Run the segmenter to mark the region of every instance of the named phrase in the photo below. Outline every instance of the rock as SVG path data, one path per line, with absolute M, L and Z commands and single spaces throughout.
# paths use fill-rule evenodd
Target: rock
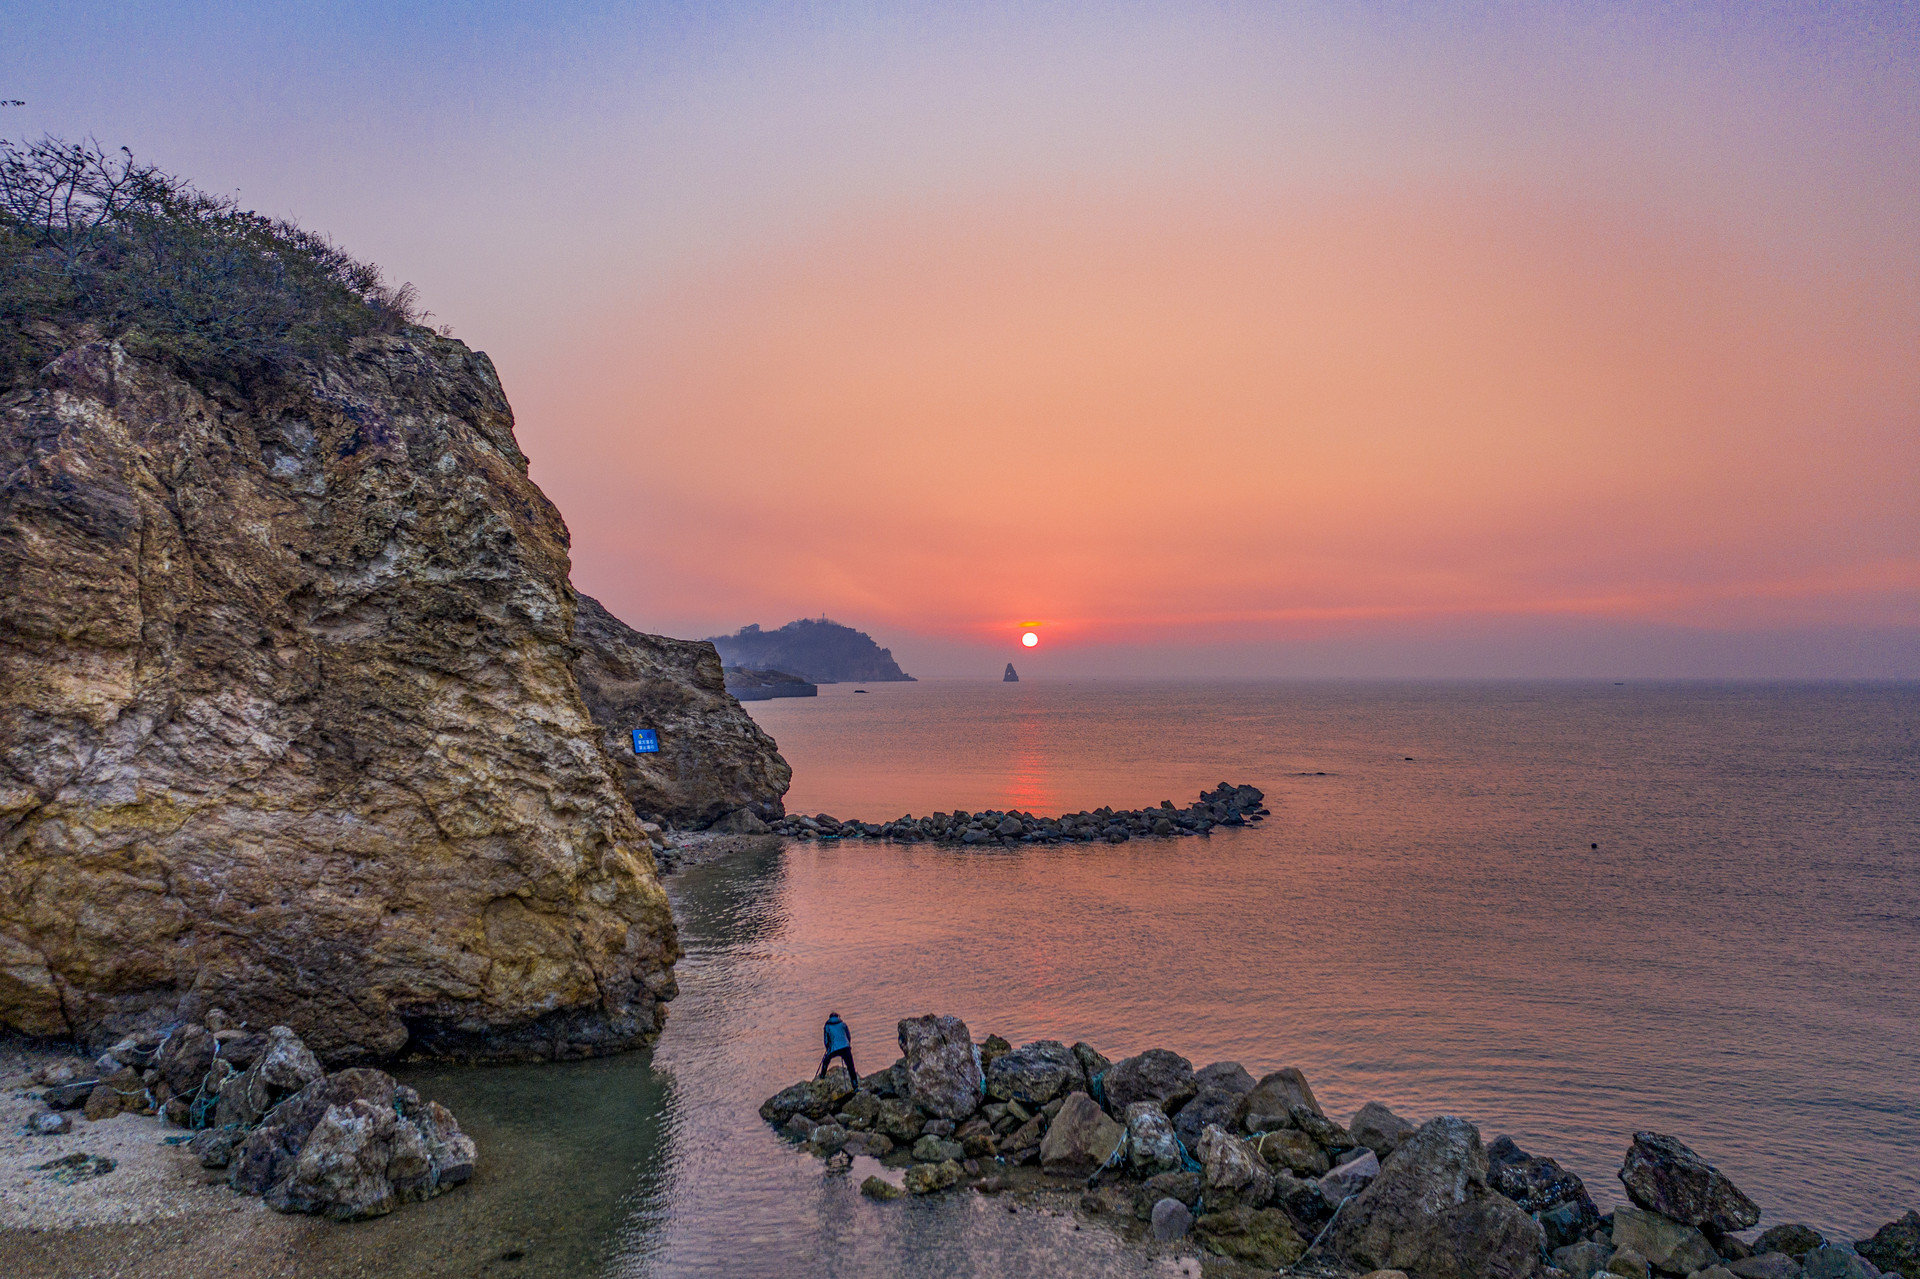
M 898 1098 L 893 1098 L 881 1102 L 873 1122 L 873 1129 L 890 1138 L 894 1143 L 910 1144 L 922 1134 L 924 1119 L 912 1103 Z
M 1319 1187 L 1321 1195 L 1329 1204 L 1337 1207 L 1343 1200 L 1358 1194 L 1380 1176 L 1382 1166 L 1371 1150 L 1363 1150 L 1360 1154 L 1333 1169 L 1320 1179 Z
M 41 1065 L 31 1075 L 31 1082 L 37 1086 L 52 1086 L 70 1083 L 76 1078 L 75 1066 L 67 1062 L 52 1062 Z
M 1883 1226 L 1872 1237 L 1856 1242 L 1857 1252 L 1885 1273 L 1897 1273 L 1908 1279 L 1920 1279 L 1920 1212 L 1909 1210 L 1904 1216 Z
M 956 1162 L 968 1156 L 962 1143 L 932 1135 L 924 1135 L 913 1144 L 911 1155 L 917 1162 L 927 1163 Z
M 684 827 L 705 827 L 742 834 L 766 833 L 765 821 L 780 818 L 792 773 L 775 743 L 730 695 L 718 652 L 709 641 L 673 639 L 640 633 L 619 620 L 594 599 L 576 593 L 574 674 L 584 703 L 598 729 L 601 753 L 613 763 L 619 783 L 635 813 L 656 814 Z M 630 731 L 640 726 L 655 729 L 662 749 L 656 753 L 638 754 L 631 749 Z
M 919 1107 L 934 1116 L 958 1121 L 971 1115 L 982 1101 L 983 1075 L 965 1023 L 954 1017 L 929 1015 L 900 1021 L 898 1028 L 900 1046 L 906 1063 L 907 1095 Z
M 1252 1131 L 1254 1122 L 1264 1117 L 1285 1122 L 1271 1123 L 1267 1126 L 1287 1126 L 1294 1108 L 1302 1108 L 1318 1116 L 1325 1116 L 1302 1072 L 1296 1068 L 1288 1067 L 1263 1076 L 1243 1099 L 1241 1125 Z
M 1086 1090 L 1087 1082 L 1078 1057 L 1059 1041 L 1044 1040 L 1027 1044 L 997 1057 L 985 1068 L 986 1095 L 1002 1101 L 1015 1100 L 1030 1108 L 1036 1108 L 1070 1092 Z
M 263 1196 L 288 1175 L 312 1131 L 329 1109 L 348 1106 L 355 1101 L 366 1101 L 377 1109 L 392 1110 L 397 1092 L 393 1080 L 382 1071 L 354 1067 L 313 1081 L 299 1091 L 274 1105 L 235 1149 L 229 1171 L 229 1185 L 243 1193 Z
M 0 756 L 13 780 L 0 791 L 0 828 L 14 831 L 0 878 L 0 1026 L 97 1041 L 130 1028 L 195 1017 L 211 989 L 238 1021 L 291 1024 L 326 1061 L 410 1051 L 522 1057 L 599 1053 L 645 1042 L 658 1028 L 678 948 L 646 840 L 574 674 L 581 651 L 563 521 L 530 479 L 493 366 L 458 342 L 412 329 L 364 337 L 312 361 L 287 361 L 243 386 L 139 358 L 120 343 L 90 342 L 59 355 L 0 406 L 0 575 L 9 598 L 0 618 Z
M 197 1023 L 187 1023 L 171 1033 L 156 1054 L 152 1064 L 173 1094 L 196 1093 L 215 1057 L 217 1044 L 212 1032 Z
M 1194 1223 L 1193 1215 L 1186 1205 L 1179 1200 L 1171 1197 L 1164 1197 L 1155 1202 L 1151 1210 L 1150 1231 L 1154 1240 L 1163 1243 L 1175 1241 L 1185 1236 Z
M 1606 1263 L 1613 1253 L 1612 1245 L 1594 1240 L 1585 1240 L 1559 1247 L 1552 1251 L 1552 1259 L 1555 1266 L 1565 1272 L 1574 1279 L 1590 1279 L 1593 1274 L 1605 1272 Z
M 891 1201 L 902 1197 L 905 1192 L 900 1188 L 876 1175 L 866 1177 L 860 1187 L 861 1193 L 868 1198 L 883 1202 Z
M 1489 1185 L 1527 1211 L 1536 1214 L 1545 1232 L 1549 1249 L 1574 1243 L 1598 1227 L 1601 1217 L 1580 1178 L 1549 1158 L 1530 1156 L 1507 1137 L 1502 1136 L 1487 1149 L 1490 1165 Z
M 1708 1239 L 1698 1228 L 1643 1209 L 1622 1205 L 1614 1210 L 1611 1237 L 1616 1249 L 1630 1249 L 1655 1268 L 1669 1274 L 1684 1275 L 1716 1263 L 1720 1258 Z
M 1208 1206 L 1222 1208 L 1238 1205 L 1257 1207 L 1267 1201 L 1272 1188 L 1272 1177 L 1265 1163 L 1242 1141 L 1217 1124 L 1209 1124 L 1202 1131 L 1192 1153 L 1202 1166 L 1204 1191 Z
M 83 1114 L 87 1120 L 96 1122 L 122 1112 L 147 1109 L 148 1093 L 137 1072 L 131 1067 L 123 1067 L 95 1084 L 85 1101 Z
M 239 1075 L 230 1077 L 221 1085 L 214 1117 L 215 1125 L 253 1126 L 282 1099 L 297 1093 L 324 1075 L 320 1064 L 301 1039 L 287 1026 L 274 1026 L 267 1033 L 263 1048 L 254 1063 Z
M 28 1122 L 28 1130 L 35 1135 L 48 1136 L 58 1135 L 71 1131 L 72 1121 L 70 1114 L 53 1111 L 42 1111 L 31 1116 Z
M 188 1149 L 199 1161 L 203 1168 L 220 1169 L 228 1167 L 235 1149 L 246 1136 L 245 1132 L 237 1128 L 210 1128 L 196 1134 L 188 1144 Z
M 1074 1044 L 1072 1050 L 1090 1087 L 1089 1092 L 1093 1093 L 1092 1083 L 1111 1067 L 1111 1061 L 1083 1040 Z M 1094 1094 L 1097 1100 L 1103 1098 L 1104 1090 Z
M 1881 1272 L 1875 1264 L 1860 1255 L 1833 1244 L 1825 1244 L 1807 1253 L 1803 1260 L 1803 1279 L 1878 1279 Z
M 1632 1201 L 1642 1208 L 1686 1224 L 1728 1233 L 1752 1227 L 1759 1219 L 1760 1209 L 1719 1171 L 1674 1137 L 1650 1132 L 1637 1132 L 1618 1176 Z
M 1688 1279 L 1736 1279 L 1733 1273 L 1725 1265 L 1714 1264 L 1692 1273 Z
M 395 1160 L 425 1162 L 424 1150 L 399 1141 L 396 1118 L 391 1109 L 358 1099 L 341 1106 L 329 1106 L 309 1134 L 293 1164 L 289 1175 L 266 1190 L 266 1202 L 278 1211 L 315 1213 L 339 1220 L 363 1219 L 389 1213 L 398 1203 L 387 1168 Z
M 1012 1051 L 1012 1044 L 1000 1035 L 990 1035 L 980 1043 L 980 1051 L 983 1070 L 990 1069 L 992 1062 L 999 1057 Z
M 1370 1101 L 1361 1107 L 1347 1128 L 1355 1141 L 1372 1150 L 1380 1160 L 1385 1161 L 1404 1139 L 1415 1131 L 1415 1126 L 1398 1116 L 1383 1104 Z
M 770 829 L 764 820 L 747 808 L 740 808 L 726 814 L 712 823 L 709 828 L 715 832 L 746 835 L 763 835 L 769 833 Z
M 1302 1233 L 1311 1239 L 1331 1220 L 1336 1206 L 1329 1203 L 1316 1182 L 1302 1179 L 1283 1169 L 1275 1169 L 1273 1176 L 1273 1188 L 1269 1196 L 1270 1203 L 1285 1210 Z
M 958 1128 L 953 1138 L 960 1143 L 967 1158 L 989 1158 L 997 1151 L 995 1136 L 989 1123 L 983 1117 L 977 1116 Z
M 1361 1279 L 1407 1279 L 1405 1272 L 1396 1270 L 1375 1270 L 1361 1277 Z
M 1015 1158 L 1024 1152 L 1031 1152 L 1036 1159 L 1046 1131 L 1046 1122 L 1041 1116 L 1035 1116 L 1010 1133 L 999 1145 L 1000 1152 Z
M 1145 1178 L 1165 1172 L 1176 1172 L 1183 1169 L 1184 1161 L 1172 1124 L 1155 1102 L 1135 1102 L 1124 1111 L 1128 1145 L 1128 1162 L 1135 1176 Z
M 1255 1149 L 1270 1166 L 1285 1169 L 1301 1177 L 1317 1177 L 1329 1171 L 1329 1160 L 1320 1146 L 1305 1133 L 1296 1129 L 1281 1129 L 1262 1133 L 1253 1142 Z
M 1127 1130 L 1108 1116 L 1086 1092 L 1076 1091 L 1068 1095 L 1040 1143 L 1041 1165 L 1049 1172 L 1088 1172 L 1101 1167 L 1120 1149 Z
M 1261 1209 L 1242 1205 L 1219 1211 L 1211 1211 L 1193 1220 L 1193 1231 L 1199 1242 L 1209 1251 L 1267 1270 L 1291 1265 L 1305 1253 L 1308 1244 L 1298 1233 L 1285 1213 L 1275 1209 Z
M 1123 1115 L 1128 1107 L 1138 1101 L 1153 1101 L 1170 1115 L 1193 1094 L 1193 1068 L 1188 1060 L 1166 1049 L 1152 1049 L 1114 1064 L 1104 1073 L 1103 1086 L 1108 1108 Z
M 1363 1149 L 1339 1123 L 1297 1105 L 1289 1116 L 1293 1125 L 1309 1135 L 1338 1163 L 1353 1158 L 1353 1152 Z
M 1819 1232 L 1803 1224 L 1782 1224 L 1769 1229 L 1758 1236 L 1753 1245 L 1756 1254 L 1775 1251 L 1797 1258 L 1827 1242 Z
M 830 1155 L 839 1151 L 846 1143 L 850 1134 L 846 1129 L 837 1124 L 828 1123 L 817 1126 L 809 1135 L 809 1141 L 818 1155 Z M 938 1140 L 932 1138 L 923 1140 Z
M 1477 1130 L 1463 1119 L 1443 1115 L 1425 1124 L 1404 1141 L 1373 1182 L 1345 1205 L 1324 1241 L 1328 1252 L 1360 1270 L 1395 1268 L 1426 1279 L 1524 1279 L 1538 1271 L 1542 1239 L 1540 1228 L 1525 1212 L 1487 1186 L 1488 1160 Z
M 1650 1279 L 1651 1267 L 1646 1258 L 1633 1248 L 1618 1248 L 1608 1260 L 1607 1273 L 1620 1275 L 1628 1279 Z
M 894 1148 L 894 1142 L 883 1134 L 871 1132 L 854 1132 L 849 1134 L 843 1149 L 853 1154 L 881 1158 L 890 1153 Z
M 1180 1108 L 1174 1122 L 1176 1134 L 1191 1148 L 1198 1140 L 1201 1132 L 1209 1122 L 1231 1129 L 1236 1128 L 1240 1101 L 1253 1089 L 1254 1080 L 1238 1062 L 1215 1063 L 1195 1072 L 1193 1079 L 1194 1096 Z
M 947 1189 L 960 1183 L 965 1177 L 964 1171 L 958 1162 L 950 1160 L 939 1164 L 918 1164 L 907 1170 L 904 1178 L 906 1192 L 915 1195 L 924 1195 Z
M 1750 1257 L 1732 1261 L 1727 1268 L 1739 1279 L 1798 1279 L 1804 1269 L 1795 1258 L 1781 1251 L 1761 1251 Z
M 811 1140 L 812 1134 L 817 1125 L 813 1119 L 802 1113 L 795 1112 L 780 1126 L 779 1131 L 787 1139 L 798 1142 L 805 1142 Z
M 95 1079 L 85 1079 L 46 1088 L 40 1099 L 52 1109 L 59 1110 L 73 1109 L 84 1105 L 99 1082 Z
M 837 1172 L 844 1171 L 850 1168 L 852 1164 L 852 1156 L 844 1150 L 835 1152 L 827 1158 L 826 1163 L 828 1170 Z

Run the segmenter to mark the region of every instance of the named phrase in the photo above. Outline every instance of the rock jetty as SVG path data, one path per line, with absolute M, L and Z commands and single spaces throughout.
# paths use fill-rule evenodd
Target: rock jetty
M 46 1110 L 29 1122 L 34 1131 L 64 1131 L 71 1109 L 94 1121 L 125 1113 L 155 1114 L 194 1134 L 186 1144 L 204 1168 L 225 1171 L 228 1185 L 279 1210 L 352 1220 L 384 1215 L 401 1204 L 429 1199 L 469 1180 L 477 1162 L 476 1147 L 450 1111 L 376 1069 L 355 1067 L 328 1074 L 298 1035 L 283 1025 L 259 1032 L 227 1027 L 224 1011 L 214 1008 L 203 1023 L 186 1023 L 158 1036 L 130 1036 L 115 1044 L 85 1071 L 56 1062 L 35 1075 Z
M 1105 808 L 1054 817 L 1038 817 L 1025 811 L 941 812 L 918 818 L 908 815 L 881 824 L 837 819 L 827 814 L 790 815 L 771 824 L 772 832 L 802 840 L 870 839 L 967 845 L 1013 846 L 1038 843 L 1121 843 L 1136 837 L 1175 837 L 1207 834 L 1216 827 L 1241 827 L 1271 816 L 1262 791 L 1250 785 L 1221 783 L 1182 809 L 1166 799 L 1158 807 L 1133 810 Z
M 959 1018 L 929 1015 L 899 1022 L 900 1060 L 854 1085 L 842 1068 L 792 1085 L 763 1102 L 759 1113 L 780 1135 L 840 1167 L 863 1154 L 903 1173 L 904 1194 L 925 1195 L 967 1187 L 992 1195 L 1019 1184 L 1080 1189 L 1080 1209 L 1129 1234 L 1167 1242 L 1190 1235 L 1203 1249 L 1259 1270 L 1443 1279 L 1873 1279 L 1885 1272 L 1920 1279 L 1920 1213 L 1909 1212 L 1863 1241 L 1829 1241 L 1805 1225 L 1779 1225 L 1748 1241 L 1734 1233 L 1757 1225 L 1761 1210 L 1722 1173 L 1673 1135 L 1636 1132 L 1618 1174 L 1630 1203 L 1603 1215 L 1580 1178 L 1551 1158 L 1529 1154 L 1504 1135 L 1487 1145 L 1473 1123 L 1448 1114 L 1417 1123 L 1371 1101 L 1343 1125 L 1326 1115 L 1301 1071 L 1287 1067 L 1256 1078 L 1237 1061 L 1195 1067 L 1175 1051 L 1152 1049 L 1115 1061 L 1088 1044 L 1043 1040 L 1018 1046 L 994 1034 L 976 1042 Z M 903 1186 L 872 1175 L 861 1190 L 880 1201 L 902 1197 Z

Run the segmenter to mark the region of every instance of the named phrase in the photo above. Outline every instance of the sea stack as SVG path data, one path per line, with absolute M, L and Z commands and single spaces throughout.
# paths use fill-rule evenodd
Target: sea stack
M 1019 677 L 1015 668 L 1010 661 L 1006 666 L 1003 678 L 1003 682 L 1019 682 Z

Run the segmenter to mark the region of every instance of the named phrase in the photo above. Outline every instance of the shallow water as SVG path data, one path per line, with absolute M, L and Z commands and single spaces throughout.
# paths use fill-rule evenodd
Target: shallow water
M 927 1010 L 958 1013 L 979 1036 L 1086 1038 L 1113 1056 L 1155 1045 L 1264 1070 L 1298 1064 L 1337 1118 L 1375 1098 L 1416 1119 L 1451 1110 L 1572 1166 L 1604 1205 L 1619 1198 L 1613 1174 L 1633 1129 L 1674 1132 L 1717 1163 L 1777 1221 L 1800 1219 L 1851 1238 L 1920 1203 L 1920 711 L 1915 686 L 1026 684 L 876 685 L 752 707 L 796 768 L 789 810 L 878 819 L 939 809 L 1017 806 L 1036 812 L 1185 800 L 1221 780 L 1261 785 L 1275 814 L 1264 826 L 1197 839 L 985 852 L 865 843 L 810 845 L 688 869 L 672 883 L 688 952 L 668 1029 L 654 1054 L 571 1066 L 416 1072 L 416 1083 L 455 1107 L 493 1159 L 481 1185 L 421 1209 L 460 1215 L 463 1242 L 493 1275 L 1156 1274 L 1102 1232 L 1014 1215 L 974 1195 L 887 1206 L 861 1200 L 856 1184 L 783 1145 L 754 1115 L 759 1100 L 815 1066 L 819 1023 L 831 1007 L 850 1021 L 863 1068 L 889 1064 L 895 1021 Z

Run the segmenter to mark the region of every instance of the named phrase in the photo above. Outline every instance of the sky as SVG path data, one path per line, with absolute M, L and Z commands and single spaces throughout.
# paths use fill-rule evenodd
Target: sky
M 417 286 L 431 311 L 499 368 L 534 476 L 568 518 L 577 584 L 641 630 L 698 637 L 823 614 L 870 632 L 916 675 L 996 678 L 1009 659 L 1029 678 L 1124 676 L 1920 677 L 1920 10 L 1911 5 L 717 4 L 87 5 L 0 0 L 11 34 L 0 68 L 4 136 L 91 136 L 315 229 Z

